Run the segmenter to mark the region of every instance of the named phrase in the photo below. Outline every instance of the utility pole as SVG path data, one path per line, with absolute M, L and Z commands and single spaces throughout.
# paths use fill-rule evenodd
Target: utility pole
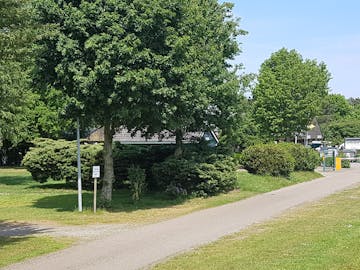
M 78 182 L 77 180 L 78 186 L 78 208 L 79 212 L 82 212 L 82 191 L 81 172 L 81 168 L 80 149 L 80 125 L 79 116 L 77 119 L 77 160 L 78 178 Z

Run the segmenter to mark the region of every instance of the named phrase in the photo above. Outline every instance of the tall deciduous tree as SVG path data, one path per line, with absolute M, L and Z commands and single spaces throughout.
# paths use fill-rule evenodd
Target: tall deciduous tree
M 29 108 L 29 103 L 31 103 L 31 94 L 29 90 L 29 67 L 31 62 L 30 49 L 31 40 L 34 38 L 33 30 L 29 27 L 30 15 L 29 1 L 25 0 L 0 0 L 0 142 L 5 139 L 15 143 L 29 136 L 27 129 L 27 125 Z
M 243 96 L 240 92 L 240 83 L 228 61 L 240 52 L 236 37 L 246 33 L 238 28 L 238 21 L 232 17 L 231 11 L 232 5 L 227 3 L 221 5 L 215 0 L 193 0 L 191 1 L 177 1 L 176 19 L 171 22 L 166 28 L 167 33 L 164 40 L 166 45 L 165 50 L 167 58 L 167 66 L 162 71 L 165 87 L 160 91 L 156 91 L 152 97 L 160 109 L 158 123 L 159 130 L 168 130 L 176 134 L 177 149 L 176 154 L 181 155 L 181 143 L 184 132 L 207 130 L 213 128 L 220 128 L 223 133 L 229 133 L 239 119 Z
M 234 121 L 237 112 L 238 82 L 234 72 L 229 71 L 230 66 L 226 61 L 234 56 L 238 51 L 236 37 L 239 33 L 236 23 L 229 14 L 231 6 L 227 4 L 219 5 L 216 0 L 195 1 L 185 0 L 101 0 L 85 1 L 65 0 L 61 1 L 45 0 L 36 0 L 38 22 L 48 25 L 48 29 L 40 39 L 37 62 L 37 81 L 61 90 L 70 97 L 74 98 L 80 112 L 99 126 L 104 126 L 104 172 L 102 192 L 102 199 L 106 202 L 111 200 L 112 184 L 114 180 L 112 150 L 112 138 L 115 128 L 123 125 L 129 128 L 154 133 L 163 129 L 174 130 L 177 134 L 177 140 L 181 140 L 183 131 L 192 129 L 196 126 L 201 129 L 209 126 L 214 123 L 225 126 L 225 122 Z
M 261 65 L 258 78 L 258 84 L 253 92 L 254 104 L 254 116 L 264 134 L 274 139 L 281 139 L 293 137 L 297 133 L 307 130 L 307 127 L 312 119 L 316 116 L 320 109 L 320 100 L 328 94 L 328 82 L 330 79 L 330 75 L 324 63 L 318 63 L 314 60 L 304 60 L 300 54 L 294 50 L 289 51 L 284 48 L 272 54 L 270 58 Z

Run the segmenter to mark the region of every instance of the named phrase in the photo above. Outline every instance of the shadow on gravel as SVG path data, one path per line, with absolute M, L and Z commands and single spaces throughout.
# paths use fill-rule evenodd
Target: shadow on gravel
M 4 221 L 0 221 L 0 237 L 5 237 L 24 236 L 28 236 L 48 231 L 48 229 L 40 228 L 32 224 L 26 223 L 10 222 Z M 1 246 L 2 240 L 1 242 L 0 240 L 0 248 Z

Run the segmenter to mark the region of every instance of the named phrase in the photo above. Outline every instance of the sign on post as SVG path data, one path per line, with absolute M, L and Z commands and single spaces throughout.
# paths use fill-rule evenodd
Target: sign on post
M 93 198 L 94 213 L 96 213 L 96 209 L 97 193 L 97 179 L 100 178 L 100 166 L 93 166 L 92 169 L 93 169 L 92 172 L 92 176 L 94 180 L 94 200 Z
M 93 169 L 92 172 L 92 178 L 100 178 L 100 166 L 93 166 L 92 169 Z

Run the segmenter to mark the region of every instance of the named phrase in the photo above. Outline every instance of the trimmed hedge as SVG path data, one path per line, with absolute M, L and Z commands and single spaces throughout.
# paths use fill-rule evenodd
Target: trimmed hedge
M 282 176 L 288 177 L 295 167 L 295 160 L 291 154 L 283 147 L 277 144 L 261 144 L 255 145 L 249 147 L 242 152 L 242 165 L 251 173 L 263 175 Z
M 73 184 L 77 184 L 77 146 L 75 141 L 56 140 L 48 139 L 39 139 L 34 142 L 34 146 L 28 151 L 23 160 L 22 163 L 32 175 L 33 179 L 39 182 L 45 182 L 49 179 L 58 180 L 64 180 L 68 183 Z M 86 187 L 91 185 L 92 178 L 92 165 L 102 165 L 102 145 L 98 144 L 94 145 L 90 144 L 81 145 L 81 165 L 83 185 Z

